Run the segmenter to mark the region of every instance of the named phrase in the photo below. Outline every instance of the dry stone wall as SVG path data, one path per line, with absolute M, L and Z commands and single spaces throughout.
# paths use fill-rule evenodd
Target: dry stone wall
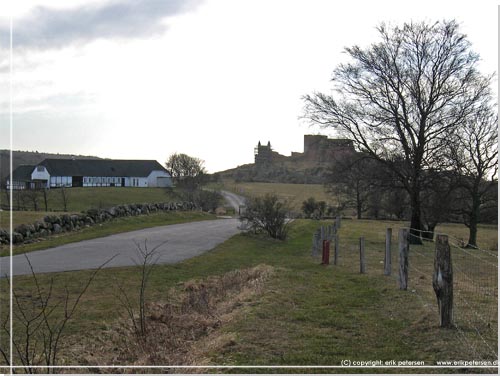
M 90 209 L 79 214 L 47 215 L 43 220 L 30 224 L 22 224 L 14 228 L 12 235 L 12 240 L 14 244 L 27 243 L 55 234 L 56 235 L 64 232 L 77 231 L 83 228 L 112 220 L 116 218 L 141 215 L 147 215 L 151 213 L 183 210 L 184 211 L 197 209 L 196 205 L 191 202 L 172 202 L 170 203 L 155 203 L 133 204 L 120 205 L 106 209 Z M 0 228 L 0 244 L 10 244 L 10 235 L 8 231 Z

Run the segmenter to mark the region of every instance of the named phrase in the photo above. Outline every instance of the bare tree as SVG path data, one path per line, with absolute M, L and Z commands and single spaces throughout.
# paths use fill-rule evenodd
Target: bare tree
M 119 293 L 118 298 L 122 306 L 126 311 L 132 324 L 135 334 L 143 340 L 147 333 L 146 308 L 146 292 L 150 275 L 158 260 L 159 256 L 156 251 L 167 242 L 165 241 L 159 244 L 152 249 L 148 249 L 147 242 L 145 238 L 143 247 L 139 242 L 134 242 L 139 259 L 134 261 L 137 266 L 140 266 L 140 270 L 141 280 L 138 297 L 139 312 L 136 314 L 133 302 L 128 292 L 124 289 L 122 285 L 118 284 L 117 287 Z
M 63 210 L 66 211 L 67 211 L 68 204 L 69 200 L 69 195 L 70 197 L 68 190 L 63 186 L 62 186 L 58 189 L 60 189 L 61 199 L 61 201 L 63 205 Z
M 10 331 L 9 316 L 2 323 L 2 328 L 8 337 L 12 337 L 13 350 L 17 356 L 18 360 L 28 374 L 37 373 L 39 366 L 44 366 L 46 373 L 53 373 L 58 362 L 60 341 L 65 331 L 67 323 L 72 319 L 82 298 L 99 271 L 116 256 L 114 256 L 104 263 L 92 273 L 86 283 L 74 299 L 70 299 L 70 294 L 67 286 L 62 297 L 54 297 L 54 279 L 50 280 L 49 285 L 45 287 L 41 285 L 28 257 L 26 256 L 35 286 L 35 291 L 28 295 L 28 300 L 13 288 L 14 319 L 21 328 L 16 336 Z M 3 357 L 7 365 L 10 365 L 10 359 L 9 352 L 0 346 L 0 353 Z
M 491 77 L 482 76 L 477 69 L 479 56 L 471 50 L 471 46 L 465 35 L 459 33 L 457 21 L 443 21 L 431 25 L 424 23 L 412 23 L 390 28 L 383 24 L 377 28 L 382 40 L 365 49 L 356 46 L 344 49 L 353 62 L 342 64 L 334 71 L 333 81 L 337 93 L 336 97 L 320 93 L 305 96 L 306 115 L 312 122 L 327 127 L 334 127 L 353 140 L 359 149 L 385 164 L 392 169 L 409 195 L 411 210 L 411 240 L 419 244 L 423 225 L 421 215 L 421 193 L 426 177 L 424 170 L 432 168 L 440 170 L 449 166 L 443 165 L 446 141 L 469 117 L 474 115 L 483 100 L 490 96 Z
M 465 122 L 450 144 L 452 157 L 455 163 L 459 178 L 459 184 L 465 194 L 460 201 L 462 205 L 460 209 L 464 222 L 469 229 L 469 239 L 467 245 L 471 247 L 477 247 L 477 225 L 480 220 L 480 210 L 489 205 L 497 206 L 497 201 L 495 196 L 490 195 L 492 190 L 496 190 L 497 184 L 498 156 L 498 116 L 489 103 L 485 102 L 483 108 Z
M 192 188 L 196 188 L 206 175 L 206 171 L 203 166 L 204 162 L 203 160 L 181 153 L 173 153 L 165 164 L 176 184 L 181 185 L 184 187 Z
M 326 189 L 331 193 L 344 196 L 344 204 L 350 206 L 354 206 L 356 209 L 357 218 L 361 219 L 363 214 L 367 209 L 368 202 L 370 201 L 370 196 L 374 194 L 375 189 L 378 185 L 377 178 L 375 175 L 377 167 L 377 162 L 363 154 L 354 154 L 334 159 L 331 166 L 325 176 L 327 180 Z
M 453 209 L 455 205 L 458 187 L 457 183 L 458 179 L 455 173 L 448 171 L 444 172 L 426 171 L 426 184 L 423 188 L 422 195 L 423 200 L 422 207 L 422 219 L 426 227 L 426 231 L 422 233 L 422 237 L 427 240 L 433 240 L 435 228 L 438 224 L 452 219 Z
M 49 188 L 46 187 L 42 188 L 43 197 L 45 210 L 47 213 L 48 209 L 48 189 Z
M 24 189 L 26 190 L 22 190 L 22 196 L 23 194 L 25 200 L 29 201 L 32 205 L 34 211 L 38 211 L 39 209 L 39 202 L 41 197 L 41 193 L 40 190 L 36 189 Z

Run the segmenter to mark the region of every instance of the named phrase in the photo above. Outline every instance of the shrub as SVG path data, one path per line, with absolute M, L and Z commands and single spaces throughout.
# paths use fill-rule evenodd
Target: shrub
M 287 219 L 288 207 L 286 203 L 280 202 L 275 194 L 266 194 L 265 196 L 253 198 L 247 201 L 247 207 L 245 212 L 240 218 L 241 222 L 246 221 L 251 230 L 255 232 L 266 232 L 270 237 L 281 240 L 285 240 L 288 232 Z
M 312 197 L 311 197 L 304 201 L 302 205 L 302 209 L 304 213 L 306 218 L 320 219 L 324 217 L 327 207 L 326 202 L 324 201 L 317 201 Z

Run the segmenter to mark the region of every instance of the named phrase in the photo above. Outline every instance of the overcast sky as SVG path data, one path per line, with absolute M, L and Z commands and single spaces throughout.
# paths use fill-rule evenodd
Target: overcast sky
M 124 159 L 155 159 L 163 164 L 172 152 L 182 152 L 203 159 L 210 173 L 253 162 L 253 149 L 258 141 L 271 142 L 275 150 L 288 156 L 291 151 L 303 151 L 303 134 L 320 132 L 300 119 L 303 108 L 302 96 L 317 90 L 329 91 L 331 74 L 335 67 L 346 59 L 342 48 L 356 44 L 364 46 L 377 41 L 376 26 L 383 22 L 395 24 L 412 21 L 432 22 L 445 19 L 456 19 L 483 60 L 480 67 L 486 75 L 498 70 L 498 1 L 429 1 L 213 0 L 91 0 L 15 1 L 0 2 L 0 148 L 9 148 L 9 14 L 13 20 L 13 149 L 90 155 Z M 334 137 L 332 131 L 321 131 Z

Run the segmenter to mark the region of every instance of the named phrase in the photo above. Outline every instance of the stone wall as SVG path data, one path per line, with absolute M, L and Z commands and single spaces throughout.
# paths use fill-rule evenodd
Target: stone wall
M 12 235 L 13 244 L 28 243 L 33 242 L 40 238 L 44 238 L 50 235 L 79 230 L 100 223 L 106 222 L 116 218 L 161 212 L 180 210 L 194 210 L 198 208 L 190 202 L 175 203 L 129 204 L 116 206 L 106 209 L 91 209 L 79 214 L 48 215 L 44 217 L 43 221 L 38 221 L 31 224 L 22 224 L 14 228 Z M 0 244 L 10 244 L 10 235 L 8 231 L 0 228 Z

